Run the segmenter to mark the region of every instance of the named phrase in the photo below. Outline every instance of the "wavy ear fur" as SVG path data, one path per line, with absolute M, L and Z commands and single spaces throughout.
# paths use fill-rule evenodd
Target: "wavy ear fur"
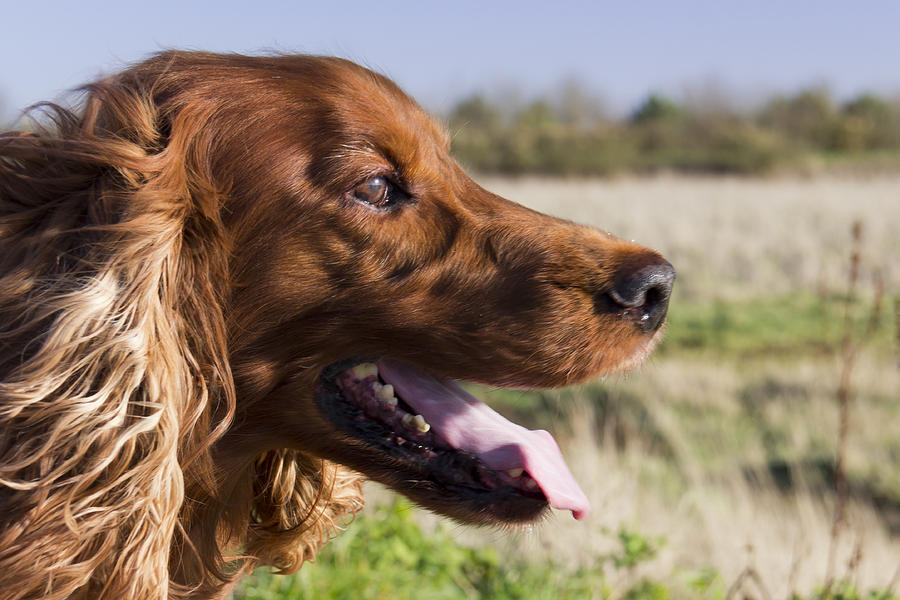
M 218 216 L 219 198 L 207 175 L 202 109 L 166 115 L 151 99 L 154 91 L 111 80 L 90 87 L 82 116 L 50 105 L 44 109 L 55 124 L 51 131 L 0 136 L 0 586 L 6 598 L 167 598 L 171 547 L 184 546 L 179 521 L 186 483 L 213 495 L 214 474 L 209 447 L 228 426 L 236 405 L 227 354 L 224 318 L 228 241 Z
M 290 450 L 266 451 L 236 472 L 217 473 L 211 448 L 230 426 L 236 403 L 227 346 L 229 236 L 219 213 L 228 190 L 218 188 L 212 175 L 212 155 L 221 139 L 215 101 L 191 96 L 194 73 L 172 68 L 180 54 L 168 53 L 88 88 L 83 110 L 75 113 L 50 104 L 42 107 L 53 127 L 0 135 L 0 589 L 10 598 L 150 599 L 221 596 L 235 574 L 259 565 L 273 565 L 284 572 L 297 570 L 330 536 L 342 518 L 363 506 L 359 476 L 337 465 Z

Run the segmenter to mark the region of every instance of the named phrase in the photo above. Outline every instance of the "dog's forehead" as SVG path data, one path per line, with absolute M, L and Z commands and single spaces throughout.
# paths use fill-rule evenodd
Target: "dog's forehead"
M 446 152 L 449 148 L 449 138 L 444 129 L 390 79 L 354 63 L 341 59 L 323 58 L 331 78 L 331 88 L 333 92 L 327 97 L 340 121 L 343 129 L 349 139 L 344 141 L 386 153 L 394 160 L 410 164 L 415 163 L 429 146 L 436 152 Z

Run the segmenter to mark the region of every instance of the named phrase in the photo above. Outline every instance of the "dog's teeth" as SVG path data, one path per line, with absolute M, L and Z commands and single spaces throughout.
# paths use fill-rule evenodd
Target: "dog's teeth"
M 529 490 L 535 490 L 538 488 L 538 484 L 532 479 L 527 479 L 524 483 L 525 488 Z
M 422 415 L 412 415 L 406 412 L 401 419 L 402 424 L 407 428 L 411 430 L 414 430 L 420 433 L 425 433 L 429 431 L 431 427 L 425 420 Z
M 524 470 L 521 468 L 516 468 L 514 469 L 510 469 L 506 470 L 506 472 L 509 476 L 513 478 L 517 478 L 521 476 L 523 474 Z
M 415 429 L 421 433 L 425 433 L 429 431 L 431 426 L 427 423 L 422 415 L 416 415 L 413 419 Z
M 358 379 L 364 379 L 365 377 L 378 375 L 378 366 L 374 363 L 367 362 L 356 365 L 352 368 L 353 375 Z
M 376 396 L 380 401 L 382 403 L 394 407 L 398 406 L 398 400 L 394 394 L 394 387 L 390 384 L 382 384 L 375 380 L 372 384 L 372 388 L 374 391 Z

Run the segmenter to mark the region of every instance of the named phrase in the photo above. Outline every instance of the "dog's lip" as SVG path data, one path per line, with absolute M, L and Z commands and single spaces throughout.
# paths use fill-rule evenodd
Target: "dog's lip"
M 523 468 L 536 483 L 554 508 L 571 511 L 575 519 L 582 519 L 590 510 L 589 501 L 568 468 L 557 444 L 552 435 L 545 431 L 532 431 L 510 421 L 464 390 L 457 382 L 447 379 L 438 379 L 425 371 L 411 365 L 383 358 L 377 363 L 380 376 L 397 390 L 399 395 L 431 425 L 436 433 L 452 447 L 473 454 L 489 468 L 500 471 Z

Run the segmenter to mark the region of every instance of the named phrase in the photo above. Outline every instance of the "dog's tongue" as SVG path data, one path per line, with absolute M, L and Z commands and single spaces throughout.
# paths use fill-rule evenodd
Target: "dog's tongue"
M 437 435 L 453 447 L 476 455 L 489 469 L 500 470 L 522 468 L 532 477 L 554 508 L 571 511 L 576 519 L 582 519 L 590 509 L 589 502 L 569 470 L 553 437 L 544 430 L 532 431 L 509 421 L 460 387 L 457 383 L 451 380 L 439 380 L 423 371 L 408 365 L 383 359 L 378 364 L 380 374 L 386 382 L 392 384 L 400 397 L 425 418 Z

